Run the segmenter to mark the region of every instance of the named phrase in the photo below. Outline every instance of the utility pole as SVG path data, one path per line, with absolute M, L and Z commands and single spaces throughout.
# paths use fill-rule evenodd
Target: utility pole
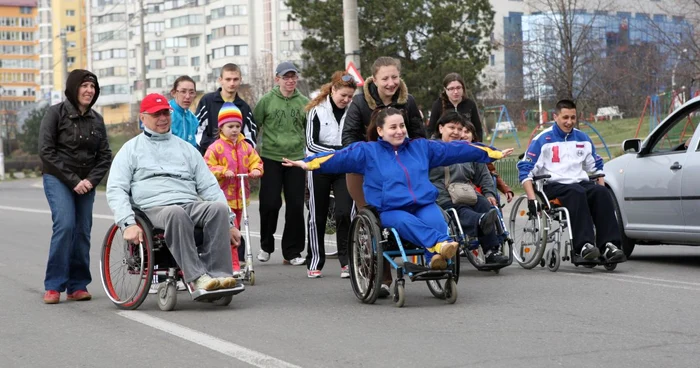
M 4 94 L 4 88 L 0 87 L 0 111 L 1 116 L 0 127 L 0 180 L 5 181 L 4 151 L 4 137 L 5 125 L 7 120 L 7 116 L 6 105 L 5 101 L 2 99 Z
M 144 0 L 139 0 L 140 18 L 140 46 L 141 52 L 140 56 L 141 70 L 142 92 L 142 100 L 146 98 L 147 92 L 146 67 L 146 57 L 145 53 L 146 49 L 145 40 L 145 33 L 144 16 L 145 12 L 144 5 Z
M 67 41 L 67 37 L 65 29 L 60 30 L 60 36 L 62 51 L 62 68 L 63 74 L 62 79 L 64 83 L 63 85 L 65 90 L 66 83 L 68 75 L 68 62 Z
M 353 62 L 355 66 L 359 71 L 361 67 L 360 62 L 359 31 L 358 21 L 357 0 L 343 0 L 344 38 L 345 64 L 346 70 L 349 63 Z

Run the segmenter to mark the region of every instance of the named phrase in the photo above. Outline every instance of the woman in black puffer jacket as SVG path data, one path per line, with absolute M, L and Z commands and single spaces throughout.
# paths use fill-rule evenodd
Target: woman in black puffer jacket
M 91 281 L 89 262 L 90 239 L 95 188 L 106 174 L 110 166 L 112 155 L 108 142 L 103 117 L 91 108 L 99 97 L 99 86 L 96 75 L 86 70 L 76 69 L 68 75 L 65 91 L 66 100 L 50 107 L 41 122 L 39 141 L 39 154 L 43 167 L 43 183 L 45 194 L 52 212 L 53 228 L 44 284 L 45 288 L 44 303 L 55 304 L 59 302 L 61 292 L 67 291 L 67 300 L 90 300 L 91 296 L 87 291 L 87 286 Z

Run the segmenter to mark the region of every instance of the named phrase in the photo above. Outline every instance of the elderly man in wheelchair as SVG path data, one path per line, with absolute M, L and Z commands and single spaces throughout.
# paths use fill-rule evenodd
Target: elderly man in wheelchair
M 150 94 L 141 103 L 140 118 L 144 126 L 144 132 L 125 143 L 114 159 L 107 184 L 107 200 L 114 214 L 116 224 L 122 231 L 125 244 L 149 244 L 146 250 L 152 255 L 154 239 L 148 239 L 155 229 L 161 229 L 168 250 L 179 267 L 193 297 L 215 290 L 230 289 L 236 287 L 236 279 L 232 276 L 231 245 L 240 243 L 240 232 L 233 224 L 234 217 L 215 178 L 196 149 L 171 133 L 171 109 L 165 97 L 157 94 Z M 201 228 L 203 235 L 202 243 L 198 246 L 195 241 L 195 228 Z M 111 285 L 104 285 L 109 292 Z M 153 260 L 147 260 L 153 266 Z M 113 294 L 111 299 L 116 302 Z
M 557 103 L 554 116 L 556 124 L 544 131 L 534 138 L 523 157 L 518 163 L 519 177 L 526 192 L 529 216 L 536 216 L 544 207 L 557 206 L 564 207 L 571 226 L 572 261 L 610 265 L 626 261 L 624 253 L 619 249 L 620 235 L 611 197 L 602 179 L 603 163 L 602 158 L 596 154 L 594 145 L 586 134 L 574 128 L 577 116 L 575 102 L 568 100 L 562 100 Z M 543 195 L 537 196 L 533 180 L 547 179 L 541 189 L 550 203 L 541 203 Z M 598 173 L 596 183 L 589 179 L 588 173 Z

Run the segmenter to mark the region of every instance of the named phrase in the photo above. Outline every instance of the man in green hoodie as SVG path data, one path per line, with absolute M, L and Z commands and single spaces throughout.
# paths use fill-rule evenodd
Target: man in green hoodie
M 306 123 L 304 107 L 310 100 L 296 89 L 299 73 L 295 65 L 289 62 L 282 62 L 277 66 L 275 80 L 277 85 L 260 99 L 254 109 L 254 118 L 262 132 L 262 137 L 258 144 L 259 152 L 264 164 L 265 174 L 262 178 L 259 198 L 261 249 L 257 257 L 260 262 L 267 262 L 275 248 L 274 239 L 280 209 L 282 205 L 281 194 L 283 190 L 286 204 L 285 215 L 285 225 L 281 244 L 284 263 L 299 266 L 305 264 L 305 258 L 300 257 L 305 245 L 304 203 L 305 183 L 305 172 L 300 168 L 282 166 L 282 158 L 297 160 L 304 158 L 305 144 L 305 127 Z

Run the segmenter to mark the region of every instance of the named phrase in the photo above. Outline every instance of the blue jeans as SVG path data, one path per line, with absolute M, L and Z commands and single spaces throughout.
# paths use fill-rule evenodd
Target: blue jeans
M 95 195 L 95 189 L 83 195 L 78 194 L 54 176 L 44 173 L 43 178 L 44 191 L 51 210 L 53 223 L 49 254 L 44 284 L 45 290 L 66 291 L 70 293 L 80 290 L 86 290 L 91 278 L 89 265 L 90 261 L 90 238 L 92 223 L 92 214 Z

